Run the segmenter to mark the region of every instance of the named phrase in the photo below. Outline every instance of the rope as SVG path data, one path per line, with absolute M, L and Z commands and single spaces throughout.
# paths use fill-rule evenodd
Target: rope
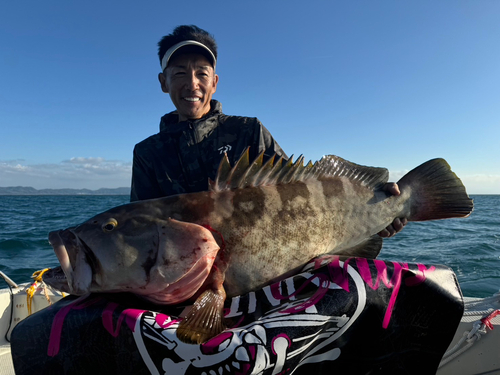
M 462 337 L 456 345 L 445 353 L 439 365 L 439 369 L 440 368 L 462 354 L 473 346 L 473 344 L 481 339 L 482 335 L 485 335 L 487 332 L 486 328 L 493 330 L 494 328 L 491 320 L 498 315 L 500 315 L 500 308 L 489 313 L 489 315 L 473 323 L 473 327 L 471 331 L 465 331 Z M 462 349 L 461 347 L 466 341 L 467 343 Z M 476 311 L 475 314 L 479 314 Z
M 32 276 L 34 280 L 34 281 L 31 285 L 26 291 L 27 295 L 27 301 L 28 315 L 32 315 L 32 309 L 33 297 L 38 287 L 39 282 L 40 283 L 44 286 L 43 290 L 45 297 L 49 303 L 50 304 L 52 304 L 49 296 L 47 292 L 47 287 L 46 289 L 45 284 L 42 279 L 43 274 L 49 270 L 51 268 L 46 268 L 46 269 L 34 272 Z
M 444 354 L 442 359 L 439 365 L 439 369 L 440 368 L 457 357 L 462 354 L 470 348 L 477 341 L 481 339 L 481 335 L 486 334 L 485 325 L 480 322 L 482 321 L 477 321 L 473 323 L 473 329 L 470 331 L 465 331 L 461 339 L 453 348 L 449 350 Z M 467 340 L 467 344 L 463 348 L 459 348 L 466 342 Z
M 500 291 L 490 297 L 482 298 L 478 298 L 467 300 L 464 303 L 465 311 L 463 316 L 474 316 L 479 315 L 483 316 L 489 314 L 495 310 L 495 309 L 491 307 L 494 304 L 498 304 L 500 301 Z M 482 311 L 477 310 L 477 306 L 488 306 L 487 310 L 480 310 Z
M 481 321 L 483 324 L 491 330 L 495 329 L 494 328 L 492 322 L 491 324 L 491 320 L 500 314 L 500 309 L 497 309 L 488 316 L 486 318 L 482 318 Z

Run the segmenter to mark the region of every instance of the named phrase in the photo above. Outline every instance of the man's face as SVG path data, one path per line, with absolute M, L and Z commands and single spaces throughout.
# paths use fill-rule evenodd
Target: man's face
M 162 89 L 165 93 L 169 93 L 171 99 L 176 108 L 179 115 L 179 121 L 192 120 L 201 118 L 210 111 L 210 101 L 217 88 L 218 78 L 210 62 L 203 55 L 194 53 L 180 55 L 170 61 L 164 72 L 159 74 L 159 78 Z

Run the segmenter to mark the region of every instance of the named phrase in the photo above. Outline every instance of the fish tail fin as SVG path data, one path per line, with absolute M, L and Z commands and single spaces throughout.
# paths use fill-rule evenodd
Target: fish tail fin
M 465 187 L 462 182 L 451 169 L 447 162 L 443 159 L 433 159 L 417 167 L 402 177 L 398 184 L 402 193 L 406 189 L 411 188 L 411 213 L 407 220 L 414 221 L 420 221 L 464 217 L 469 216 L 473 209 L 473 201 L 467 194 Z

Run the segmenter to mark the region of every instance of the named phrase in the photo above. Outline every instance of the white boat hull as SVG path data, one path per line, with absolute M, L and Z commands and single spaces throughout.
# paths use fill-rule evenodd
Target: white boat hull
M 30 306 L 26 290 L 32 284 L 22 284 L 16 288 L 12 288 L 12 293 L 10 288 L 0 289 L 0 375 L 15 375 L 12 361 L 10 344 L 8 340 L 10 339 L 10 334 L 12 330 L 20 321 L 29 316 L 29 307 L 33 313 L 40 310 L 61 299 L 64 296 L 58 291 L 48 288 L 37 287 Z

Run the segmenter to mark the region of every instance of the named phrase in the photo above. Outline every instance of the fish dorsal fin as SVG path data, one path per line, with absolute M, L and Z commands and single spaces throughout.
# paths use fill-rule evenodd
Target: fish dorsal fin
M 231 171 L 231 166 L 228 158 L 226 153 L 224 153 L 224 155 L 221 160 L 217 173 L 215 181 L 209 181 L 209 185 L 212 191 L 213 190 L 217 190 L 217 187 L 223 184 L 227 181 Z
M 372 167 L 355 164 L 335 155 L 326 155 L 314 165 L 317 174 L 317 178 L 326 177 L 345 177 L 355 182 L 358 182 L 369 188 L 374 190 L 380 188 L 387 183 L 389 176 L 389 172 L 386 168 Z
M 276 154 L 263 163 L 264 152 L 260 154 L 253 162 L 249 162 L 249 147 L 232 168 L 226 154 L 221 161 L 215 181 L 210 181 L 209 185 L 211 190 L 218 191 L 255 186 L 284 184 L 313 179 L 325 179 L 339 177 L 344 177 L 364 185 L 373 190 L 378 189 L 388 181 L 388 170 L 384 168 L 369 167 L 352 163 L 337 156 L 331 155 L 325 156 L 314 164 L 310 161 L 304 166 L 304 159 L 302 155 L 293 163 L 293 156 L 286 160 Z
M 239 186 L 245 175 L 250 163 L 249 160 L 249 148 L 247 148 L 235 165 L 231 170 L 228 178 L 228 182 L 231 186 L 235 186 L 235 187 Z
M 254 179 L 253 182 L 253 186 L 257 186 L 262 185 L 264 181 L 266 181 L 273 168 L 274 162 L 275 157 L 270 157 L 262 166 L 256 174 Z M 262 158 L 264 153 L 262 153 L 261 152 Z

